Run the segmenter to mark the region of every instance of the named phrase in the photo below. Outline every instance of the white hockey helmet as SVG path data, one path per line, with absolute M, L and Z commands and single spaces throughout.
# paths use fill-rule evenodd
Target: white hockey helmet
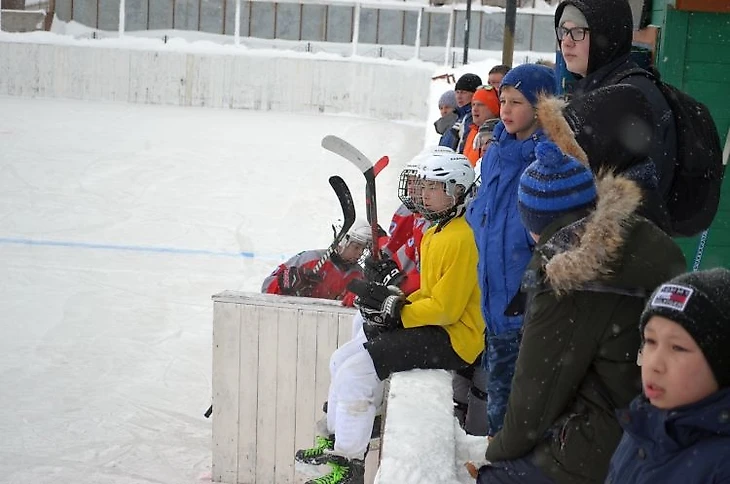
M 406 208 L 412 212 L 418 212 L 415 201 L 412 196 L 413 187 L 414 182 L 418 179 L 418 170 L 425 160 L 436 153 L 451 154 L 456 153 L 451 148 L 442 146 L 435 146 L 427 149 L 419 153 L 410 161 L 406 165 L 402 171 L 399 178 L 398 193 L 399 198 Z
M 346 244 L 352 242 L 365 246 L 371 244 L 372 240 L 372 231 L 370 226 L 368 223 L 361 221 L 356 221 L 348 231 L 344 240 Z
M 444 184 L 444 192 L 453 199 L 453 205 L 447 209 L 436 212 L 425 207 L 420 193 L 413 198 L 416 206 L 416 210 L 428 220 L 437 221 L 449 215 L 454 209 L 464 205 L 467 194 L 472 188 L 475 176 L 474 170 L 469 161 L 464 155 L 456 153 L 451 150 L 447 151 L 442 148 L 432 150 L 430 154 L 422 159 L 418 167 L 417 180 L 440 182 Z

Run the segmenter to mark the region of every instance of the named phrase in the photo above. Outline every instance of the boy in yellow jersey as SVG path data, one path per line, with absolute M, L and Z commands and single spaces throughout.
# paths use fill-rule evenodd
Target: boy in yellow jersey
M 364 318 L 364 332 L 334 352 L 330 362 L 331 380 L 328 398 L 327 435 L 318 438 L 315 448 L 298 451 L 296 460 L 311 464 L 328 464 L 332 469 L 331 473 L 307 484 L 363 484 L 364 460 L 377 407 L 382 397 L 382 383 L 391 373 L 419 368 L 457 370 L 468 367 L 482 353 L 484 324 L 481 314 L 476 268 L 478 254 L 472 233 L 463 216 L 465 201 L 474 181 L 474 171 L 466 157 L 440 148 L 419 161 L 415 183 L 408 189 L 403 183 L 398 196 L 413 202 L 421 215 L 435 224 L 426 233 L 421 243 L 420 255 L 421 287 L 407 297 L 396 287 L 361 281 L 348 287 L 359 296 L 356 301 Z

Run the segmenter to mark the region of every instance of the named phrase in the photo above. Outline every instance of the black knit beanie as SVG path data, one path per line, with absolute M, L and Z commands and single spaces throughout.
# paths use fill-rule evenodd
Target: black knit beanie
M 730 386 L 730 270 L 723 268 L 709 270 L 687 273 L 678 276 L 663 284 L 654 292 L 641 316 L 640 329 L 642 335 L 649 319 L 653 316 L 662 316 L 679 324 L 690 334 L 702 351 L 721 389 Z
M 464 91 L 475 92 L 480 85 L 482 85 L 482 80 L 478 75 L 470 73 L 466 73 L 459 78 L 455 85 L 454 91 L 458 91 L 460 90 Z

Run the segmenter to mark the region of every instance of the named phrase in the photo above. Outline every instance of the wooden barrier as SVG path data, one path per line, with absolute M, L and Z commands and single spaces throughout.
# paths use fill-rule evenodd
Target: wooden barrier
M 321 408 L 326 399 L 329 382 L 329 358 L 333 351 L 351 338 L 354 309 L 341 307 L 340 302 L 227 291 L 213 296 L 214 303 L 212 387 L 213 391 L 213 432 L 212 471 L 213 481 L 234 484 L 275 484 L 300 482 L 295 474 L 294 457 L 295 449 L 310 447 L 314 437 L 315 422 L 323 416 Z

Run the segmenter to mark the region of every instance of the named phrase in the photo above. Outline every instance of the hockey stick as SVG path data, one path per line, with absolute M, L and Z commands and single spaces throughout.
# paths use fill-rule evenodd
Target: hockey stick
M 355 165 L 364 175 L 366 182 L 366 209 L 367 219 L 371 227 L 373 244 L 374 248 L 377 244 L 378 234 L 377 209 L 375 179 L 375 172 L 373 163 L 357 149 L 349 143 L 339 137 L 332 135 L 328 135 L 323 138 L 321 143 L 322 147 L 330 151 L 343 157 Z M 372 255 L 373 259 L 377 261 L 380 256 L 379 250 L 373 250 Z
M 355 222 L 356 214 L 353 199 L 350 191 L 344 180 L 340 177 L 335 175 L 329 178 L 329 182 L 338 197 L 343 214 L 343 225 L 336 235 L 333 241 L 312 270 L 312 274 L 317 275 L 326 262 L 332 255 L 346 235 L 349 230 Z

